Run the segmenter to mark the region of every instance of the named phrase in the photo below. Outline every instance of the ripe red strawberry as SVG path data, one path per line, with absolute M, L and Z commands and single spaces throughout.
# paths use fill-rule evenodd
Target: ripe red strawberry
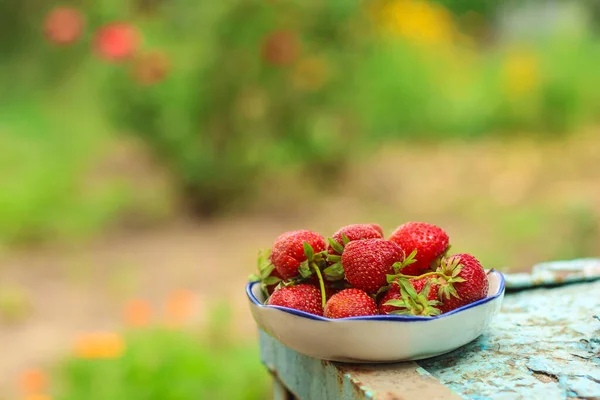
M 376 315 L 378 314 L 377 305 L 373 299 L 368 294 L 361 290 L 354 288 L 350 288 L 341 291 L 330 298 L 326 305 L 324 312 L 325 317 L 334 319 L 358 316 Z
M 340 246 L 338 246 L 330 241 L 328 248 L 328 253 L 341 255 L 344 247 L 346 243 L 344 243 L 344 235 L 348 240 L 348 242 L 358 240 L 378 238 L 382 238 L 381 228 L 377 225 L 373 224 L 354 224 L 352 225 L 344 226 L 332 235 L 332 239 Z
M 438 303 L 438 292 L 439 286 L 428 277 L 416 280 L 412 279 L 408 280 L 418 295 L 423 295 L 418 298 L 412 298 L 416 302 L 404 301 L 405 306 L 403 307 L 390 304 L 385 304 L 392 300 L 404 300 L 401 291 L 399 283 L 397 281 L 392 284 L 389 289 L 379 302 L 379 310 L 380 314 L 388 314 L 393 313 L 428 316 L 440 314 L 440 307 Z M 428 293 L 423 293 L 425 288 Z
M 323 314 L 323 310 L 321 300 L 321 293 L 315 286 L 308 284 L 298 284 L 300 285 L 284 287 L 277 290 L 270 296 L 267 302 L 268 305 L 281 306 L 295 309 L 317 315 L 322 316 Z
M 368 293 L 375 293 L 383 286 L 387 285 L 387 275 L 395 272 L 392 264 L 403 261 L 403 254 L 401 248 L 393 242 L 383 239 L 366 239 L 350 242 L 347 244 L 342 255 L 341 260 L 346 279 L 351 285 Z
M 447 312 L 481 299 L 485 298 L 488 294 L 489 284 L 486 273 L 479 261 L 473 256 L 469 254 L 458 254 L 450 257 L 442 262 L 437 271 L 445 275 L 448 279 L 438 278 L 441 288 L 441 294 L 440 299 L 442 302 L 441 311 Z
M 134 54 L 138 47 L 140 42 L 140 37 L 136 28 L 132 25 L 128 23 L 111 23 L 100 28 L 96 33 L 94 43 L 95 51 L 105 60 L 118 62 L 130 58 Z
M 271 251 L 270 259 L 273 264 L 281 276 L 285 279 L 289 279 L 298 275 L 300 264 L 307 259 L 303 243 L 306 242 L 313 248 L 315 254 L 324 251 L 326 246 L 324 238 L 320 234 L 306 230 L 298 230 L 284 233 L 278 237 L 275 241 Z
M 400 272 L 405 275 L 419 275 L 427 271 L 435 261 L 447 251 L 449 243 L 449 236 L 440 228 L 431 224 L 419 222 L 409 222 L 398 227 L 392 234 L 389 239 L 400 246 L 407 256 L 416 250 L 415 262 L 403 268 Z
M 55 7 L 47 16 L 44 23 L 44 33 L 50 41 L 58 45 L 67 45 L 76 42 L 81 36 L 84 29 L 85 21 L 83 15 L 76 9 L 68 7 Z
M 367 224 L 370 226 L 378 232 L 381 236 L 382 237 L 384 237 L 384 233 L 383 230 L 380 225 L 376 224 Z

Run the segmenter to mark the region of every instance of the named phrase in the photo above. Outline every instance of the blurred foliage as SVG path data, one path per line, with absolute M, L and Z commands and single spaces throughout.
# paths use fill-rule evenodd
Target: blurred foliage
M 126 334 L 118 348 L 125 347 L 123 352 L 91 352 L 71 356 L 58 367 L 53 377 L 54 399 L 59 400 L 83 399 L 96 400 L 126 399 L 131 400 L 170 400 L 203 399 L 260 400 L 269 398 L 269 384 L 268 375 L 259 360 L 258 348 L 231 336 L 228 313 L 218 306 L 214 311 L 207 328 L 200 334 L 184 331 L 157 327 L 137 329 Z M 111 337 L 111 343 L 104 343 L 105 350 L 113 350 L 116 337 Z
M 595 67 L 600 59 L 600 44 L 585 3 L 554 2 L 546 6 L 533 3 L 399 0 L 379 1 L 288 1 L 232 0 L 217 2 L 142 0 L 67 1 L 64 5 L 79 8 L 86 20 L 86 31 L 76 44 L 58 47 L 44 40 L 44 18 L 55 4 L 42 0 L 0 3 L 0 12 L 12 18 L 0 27 L 1 71 L 0 90 L 9 94 L 0 99 L 0 158 L 6 163 L 0 174 L 0 184 L 7 189 L 0 196 L 0 237 L 7 241 L 92 232 L 140 204 L 130 183 L 112 182 L 102 190 L 91 192 L 81 189 L 89 168 L 103 156 L 98 151 L 105 143 L 120 140 L 115 131 L 126 132 L 143 141 L 156 160 L 166 167 L 189 208 L 202 215 L 241 208 L 274 179 L 284 184 L 292 176 L 302 176 L 329 190 L 351 164 L 358 163 L 373 147 L 392 140 L 439 140 L 497 135 L 516 136 L 528 132 L 550 135 L 563 134 L 597 122 L 600 94 L 595 89 L 600 83 Z M 121 65 L 102 63 L 92 49 L 94 34 L 102 24 L 122 20 L 137 26 L 143 36 L 142 54 Z
M 194 209 L 203 214 L 209 214 L 228 206 L 237 198 L 242 202 L 255 190 L 260 189 L 258 184 L 265 175 L 284 168 L 298 168 L 317 178 L 335 178 L 345 162 L 354 158 L 359 141 L 352 140 L 357 133 L 351 109 L 345 105 L 352 94 L 347 83 L 350 71 L 343 66 L 355 63 L 357 40 L 346 32 L 358 11 L 358 2 L 312 2 L 300 4 L 285 2 L 275 5 L 265 1 L 242 0 L 231 3 L 226 9 L 207 13 L 208 8 L 224 8 L 220 6 L 203 5 L 196 15 L 198 20 L 189 23 L 199 27 L 188 34 L 176 31 L 180 19 L 161 19 L 157 31 L 172 32 L 169 49 L 174 64 L 186 67 L 174 70 L 166 82 L 152 87 L 142 87 L 134 82 L 126 71 L 118 71 L 108 96 L 119 98 L 118 102 L 111 103 L 114 114 L 123 127 L 143 137 L 157 155 L 169 165 Z

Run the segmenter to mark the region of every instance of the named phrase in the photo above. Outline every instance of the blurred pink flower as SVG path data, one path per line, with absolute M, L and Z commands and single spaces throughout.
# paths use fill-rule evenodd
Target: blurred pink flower
M 44 26 L 44 33 L 48 40 L 53 43 L 59 45 L 67 45 L 75 42 L 81 37 L 85 24 L 84 16 L 76 9 L 68 7 L 57 7 L 48 13 L 45 19 Z

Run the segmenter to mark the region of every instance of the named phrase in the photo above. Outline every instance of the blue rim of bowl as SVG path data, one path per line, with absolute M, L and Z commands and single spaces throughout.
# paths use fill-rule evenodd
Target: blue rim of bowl
M 258 281 L 250 282 L 246 285 L 246 293 L 250 301 L 257 306 L 264 308 L 268 308 L 277 309 L 297 316 L 314 320 L 327 321 L 361 320 L 380 321 L 404 321 L 408 322 L 415 321 L 429 321 L 447 317 L 490 302 L 498 298 L 504 294 L 505 290 L 505 280 L 503 274 L 491 268 L 488 274 L 494 274 L 498 275 L 500 282 L 500 287 L 497 293 L 493 295 L 458 308 L 438 316 L 428 317 L 417 316 L 395 315 L 377 315 L 353 317 L 338 319 L 332 319 L 311 314 L 303 311 L 281 306 L 275 306 L 262 304 L 254 295 L 252 291 L 253 286 L 260 283 Z

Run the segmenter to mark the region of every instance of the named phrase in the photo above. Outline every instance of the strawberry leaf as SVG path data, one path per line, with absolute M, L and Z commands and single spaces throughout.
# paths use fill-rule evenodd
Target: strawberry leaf
M 339 255 L 328 254 L 327 259 L 328 261 L 336 263 L 341 261 L 341 256 Z
M 407 302 L 406 304 L 405 300 L 399 299 L 394 299 L 387 301 L 384 305 L 397 307 L 402 308 L 406 308 L 407 306 Z
M 415 259 L 416 253 L 417 255 L 417 250 L 413 250 L 408 257 L 404 256 L 404 258 L 402 262 L 397 262 L 393 264 L 393 268 L 396 274 L 397 273 L 401 273 L 401 270 L 407 266 L 412 264 L 416 262 L 417 260 Z
M 328 242 L 330 246 L 336 253 L 341 254 L 342 254 L 344 250 L 344 246 L 332 238 L 328 238 Z
M 307 278 L 311 276 L 312 274 L 312 272 L 309 266 L 309 265 L 308 261 L 305 261 L 301 263 L 299 267 L 299 271 L 301 275 L 303 278 Z
M 324 273 L 329 280 L 333 280 L 335 281 L 340 280 L 344 278 L 344 271 L 343 267 L 341 263 L 336 263 L 324 269 Z
M 314 254 L 313 259 L 312 261 L 320 264 L 321 263 L 327 260 L 327 258 L 328 254 L 326 250 L 324 250 L 320 252 Z
M 410 298 L 416 298 L 418 294 L 417 293 L 413 285 L 407 279 L 401 278 L 397 280 L 399 284 L 401 289 L 403 289 L 407 293 Z
M 397 275 L 387 274 L 386 277 L 387 282 L 390 284 L 395 282 L 398 278 L 398 276 Z
M 256 282 L 261 280 L 259 276 L 255 274 L 251 274 L 249 277 L 249 281 L 252 282 Z
M 462 270 L 462 265 L 460 265 L 456 267 L 452 270 L 452 275 L 450 276 L 454 277 L 458 276 L 458 275 Z
M 388 313 L 388 314 L 401 315 L 414 315 L 412 311 L 408 309 L 402 309 L 398 310 L 395 310 Z
M 280 281 L 281 283 L 281 278 L 273 276 L 270 276 L 263 280 L 264 285 L 269 286 L 271 286 L 279 283 Z
M 303 244 L 304 252 L 307 258 L 307 260 L 312 261 L 314 257 L 314 250 L 310 244 L 308 242 L 304 241 Z
M 415 248 L 408 256 L 407 258 L 406 255 L 402 263 L 403 267 L 414 263 L 418 260 L 414 258 L 417 256 L 417 251 Z
M 350 242 L 350 240 L 343 232 L 342 234 L 342 239 L 344 247 L 346 245 Z
M 269 277 L 275 268 L 273 264 L 269 263 L 263 267 L 259 272 L 260 272 L 260 276 L 262 280 L 263 280 Z
M 426 300 L 429 295 L 430 289 L 430 282 L 428 279 L 425 284 L 425 285 L 420 293 Z

